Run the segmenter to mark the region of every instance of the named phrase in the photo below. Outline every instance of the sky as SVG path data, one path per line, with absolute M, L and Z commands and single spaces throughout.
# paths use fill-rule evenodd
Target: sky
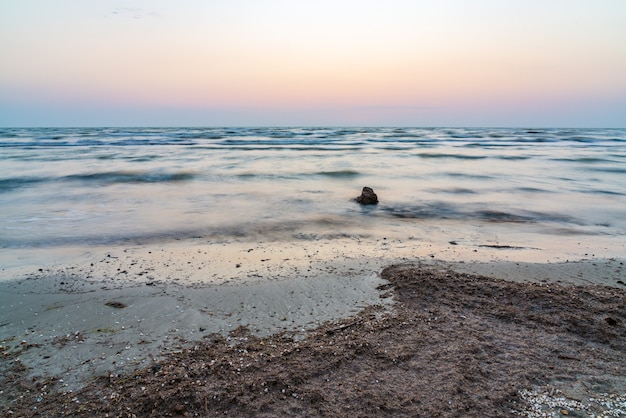
M 411 126 L 626 127 L 626 0 L 155 0 L 0 0 L 0 126 Z

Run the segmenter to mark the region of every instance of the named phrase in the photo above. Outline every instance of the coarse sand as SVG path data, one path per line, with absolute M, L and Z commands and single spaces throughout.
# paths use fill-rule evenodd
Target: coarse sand
M 3 305 L 14 302 L 11 312 L 26 308 L 10 319 L 3 310 L 0 408 L 8 416 L 405 416 L 541 416 L 546 413 L 574 416 L 626 416 L 626 288 L 621 282 L 620 260 L 603 260 L 584 268 L 568 262 L 542 270 L 540 266 L 522 265 L 517 267 L 542 273 L 531 282 L 521 274 L 515 282 L 463 271 L 471 267 L 430 262 L 403 264 L 385 268 L 378 277 L 354 273 L 354 283 L 336 276 L 335 283 L 316 280 L 318 287 L 304 283 L 252 282 L 210 300 L 204 298 L 218 287 L 173 286 L 151 279 L 126 287 L 59 291 L 73 285 L 71 274 L 60 277 L 49 272 L 20 281 L 2 283 Z M 585 284 L 593 281 L 585 272 L 595 264 L 608 268 L 614 285 Z M 8 338 L 7 330 L 23 319 L 31 338 Z M 60 332 L 39 329 L 50 317 L 72 323 Z M 580 277 L 580 282 L 557 283 L 548 277 L 574 267 L 560 275 Z M 42 281 L 61 287 L 55 294 L 32 291 Z M 304 298 L 288 299 L 306 293 L 313 302 L 300 306 Z M 334 301 L 327 306 L 316 306 L 327 297 Z M 170 327 L 187 325 L 185 333 Z M 504 268 L 487 264 L 473 268 Z M 143 351 L 119 343 L 148 348 Z M 84 318 L 89 329 L 80 326 Z

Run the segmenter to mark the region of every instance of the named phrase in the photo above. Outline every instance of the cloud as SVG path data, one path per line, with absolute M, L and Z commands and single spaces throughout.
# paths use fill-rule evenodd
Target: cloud
M 144 9 L 138 8 L 120 7 L 122 8 L 116 8 L 112 10 L 109 14 L 109 16 L 116 17 L 125 18 L 140 19 L 144 18 L 155 17 L 159 14 L 153 11 L 148 11 Z

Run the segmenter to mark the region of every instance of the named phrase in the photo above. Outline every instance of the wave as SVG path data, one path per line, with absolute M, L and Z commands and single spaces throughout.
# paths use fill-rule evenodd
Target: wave
M 14 177 L 10 178 L 0 179 L 0 192 L 7 192 L 24 187 L 32 186 L 46 181 L 46 179 L 35 177 Z
M 563 157 L 558 158 L 551 158 L 550 161 L 562 162 L 583 163 L 587 164 L 606 163 L 616 163 L 616 161 L 611 160 L 607 158 L 589 157 L 581 157 L 575 158 Z
M 595 167 L 591 169 L 590 170 L 590 171 L 616 174 L 626 174 L 626 167 Z
M 337 171 L 323 171 L 315 173 L 317 175 L 329 177 L 334 178 L 348 178 L 360 176 L 361 174 L 360 172 L 353 170 L 339 170 Z
M 518 161 L 527 160 L 532 158 L 531 156 L 523 155 L 516 155 L 518 156 L 510 155 L 502 155 L 504 156 L 500 156 L 496 157 L 496 158 L 504 160 L 513 161 Z
M 604 189 L 600 189 L 596 188 L 596 189 L 589 190 L 583 189 L 579 190 L 580 193 L 591 194 L 605 195 L 612 196 L 626 196 L 626 193 L 624 192 L 617 191 Z
M 190 172 L 176 172 L 172 173 L 164 172 L 143 172 L 121 171 L 112 171 L 110 172 L 103 172 L 82 174 L 70 175 L 62 177 L 61 180 L 72 181 L 80 181 L 104 183 L 108 184 L 119 183 L 149 183 L 172 182 L 179 182 L 191 180 L 196 176 Z
M 43 183 L 66 182 L 77 182 L 92 183 L 95 185 L 108 185 L 118 183 L 159 183 L 182 182 L 189 181 L 195 178 L 196 174 L 184 171 L 171 173 L 167 172 L 149 171 L 143 172 L 121 171 L 104 172 L 75 174 L 58 177 L 16 177 L 0 179 L 0 192 L 8 192 L 25 187 L 33 186 Z
M 491 129 L 465 128 L 450 129 L 432 128 L 227 128 L 5 128 L 0 130 L 0 147 L 43 148 L 47 147 L 170 146 L 196 146 L 239 147 L 334 146 L 376 146 L 380 144 L 410 144 L 418 149 L 428 144 L 448 144 L 464 147 L 497 147 L 526 146 L 530 144 L 568 142 L 590 146 L 606 144 L 620 144 L 626 141 L 624 130 L 590 129 Z
M 491 223 L 529 223 L 550 222 L 583 225 L 581 221 L 570 216 L 558 213 L 531 211 L 522 210 L 514 211 L 466 208 L 466 206 L 462 206 L 449 203 L 439 202 L 433 202 L 420 205 L 410 205 L 384 206 L 379 209 L 384 215 L 398 218 L 411 219 L 425 219 L 429 220 L 436 219 L 465 220 L 478 220 Z
M 254 179 L 258 178 L 263 179 L 299 179 L 306 178 L 312 175 L 337 179 L 341 179 L 357 177 L 363 175 L 359 171 L 347 169 L 347 170 L 326 171 L 310 172 L 277 173 L 259 172 L 245 172 L 234 175 L 236 177 L 242 179 Z
M 464 194 L 475 194 L 479 193 L 475 190 L 467 188 L 456 187 L 454 188 L 448 188 L 450 189 L 442 188 L 436 188 L 429 190 L 433 193 L 442 193 L 459 195 Z
M 471 155 L 461 154 L 439 153 L 419 153 L 415 154 L 421 158 L 430 159 L 428 158 L 437 159 L 437 158 L 456 159 L 473 160 L 484 159 L 488 156 L 480 155 Z

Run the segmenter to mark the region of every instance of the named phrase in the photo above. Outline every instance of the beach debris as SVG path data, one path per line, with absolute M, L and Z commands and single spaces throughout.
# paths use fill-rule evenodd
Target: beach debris
M 104 304 L 107 306 L 120 309 L 125 308 L 127 305 L 121 302 L 115 301 L 108 301 Z
M 497 249 L 528 249 L 528 247 L 514 246 L 509 245 L 491 244 L 482 244 L 477 246 L 480 246 L 478 247 Z
M 372 188 L 368 187 L 363 187 L 362 192 L 360 196 L 356 198 L 356 202 L 362 205 L 373 205 L 378 204 L 378 198 L 376 194 L 374 192 Z

